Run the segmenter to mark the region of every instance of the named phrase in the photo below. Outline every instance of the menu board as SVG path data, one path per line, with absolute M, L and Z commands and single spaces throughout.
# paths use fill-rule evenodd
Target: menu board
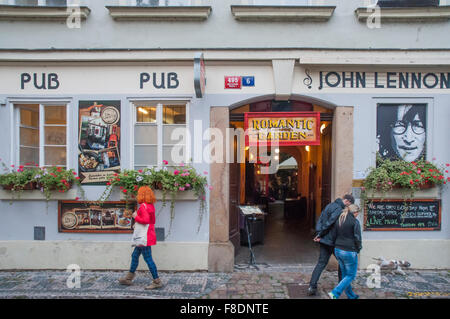
M 364 230 L 367 231 L 419 231 L 432 231 L 441 229 L 441 201 L 438 199 L 416 199 L 407 201 L 401 200 L 371 200 L 366 206 L 364 217 Z
M 117 202 L 105 202 L 100 206 L 95 202 L 69 201 L 59 201 L 58 210 L 58 220 L 59 232 L 110 233 L 133 233 L 134 218 L 132 220 L 132 214 L 136 209 L 135 203 Z
M 244 215 L 264 215 L 264 214 L 258 206 L 239 206 L 239 207 L 241 211 Z

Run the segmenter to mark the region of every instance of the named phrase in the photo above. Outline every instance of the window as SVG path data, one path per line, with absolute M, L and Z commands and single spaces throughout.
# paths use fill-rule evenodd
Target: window
M 6 4 L 14 5 L 29 6 L 67 6 L 68 1 L 70 5 L 71 0 L 21 0 L 6 0 Z
M 16 163 L 29 167 L 37 164 L 40 166 L 58 166 L 67 167 L 67 114 L 66 105 L 25 104 L 14 104 L 15 115 L 18 123 L 17 127 L 18 131 L 16 135 Z
M 176 104 L 150 103 L 140 102 L 134 104 L 135 115 L 134 136 L 134 169 L 140 169 L 153 166 L 162 167 L 167 160 L 167 166 L 173 166 L 187 161 L 186 146 L 186 142 L 185 137 L 179 135 L 180 132 L 185 133 L 187 126 L 187 106 L 184 104 Z
M 377 5 L 381 7 L 422 7 L 439 6 L 439 0 L 378 0 Z
M 117 0 L 119 1 L 119 5 L 128 6 L 141 6 L 145 7 L 158 6 L 183 6 L 202 5 L 204 1 L 205 0 Z
M 313 5 L 320 4 L 320 2 L 324 2 L 325 1 L 317 0 L 242 0 L 242 4 L 245 5 L 278 5 L 276 6 L 283 5 L 292 5 L 290 6 L 297 5 Z

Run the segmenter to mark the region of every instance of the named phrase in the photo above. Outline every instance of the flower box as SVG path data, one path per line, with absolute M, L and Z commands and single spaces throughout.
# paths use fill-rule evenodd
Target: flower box
M 411 189 L 399 188 L 396 188 L 384 193 L 383 192 L 367 190 L 366 193 L 369 200 L 374 198 L 379 199 L 401 199 L 409 197 L 411 193 Z M 413 198 L 430 199 L 436 198 L 440 198 L 440 187 L 432 187 L 430 188 L 423 188 L 415 191 Z
M 46 200 L 46 197 L 44 193 L 37 189 L 31 190 L 27 190 L 21 191 L 19 195 L 15 192 L 8 190 L 0 189 L 0 200 Z M 77 196 L 77 188 L 72 188 L 67 191 L 63 193 L 56 191 L 52 191 L 51 200 L 66 200 L 75 199 Z
M 184 191 L 177 191 L 175 200 L 178 201 L 195 201 L 199 199 L 199 198 L 195 193 L 193 190 L 188 190 Z M 163 199 L 163 191 L 159 190 L 154 190 L 154 192 L 155 196 L 158 201 L 162 201 Z M 166 201 L 170 201 L 171 200 L 171 196 L 170 192 L 166 192 Z M 126 195 L 125 194 L 121 192 L 120 195 L 120 200 L 124 200 L 126 199 Z

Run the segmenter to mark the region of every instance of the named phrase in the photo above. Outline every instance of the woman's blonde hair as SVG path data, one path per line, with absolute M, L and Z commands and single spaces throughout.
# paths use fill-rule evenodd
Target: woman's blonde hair
M 343 226 L 342 225 L 345 221 L 349 212 L 351 213 L 355 213 L 360 211 L 360 207 L 358 205 L 352 204 L 342 210 L 343 211 L 339 217 L 339 226 Z

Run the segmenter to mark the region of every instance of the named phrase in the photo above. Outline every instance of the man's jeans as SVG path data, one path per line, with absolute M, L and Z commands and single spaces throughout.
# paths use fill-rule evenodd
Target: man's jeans
M 330 258 L 333 253 L 334 255 L 334 247 L 330 246 L 320 243 L 320 254 L 318 262 L 314 269 L 313 273 L 312 274 L 309 286 L 313 288 L 317 288 L 317 284 L 321 275 L 321 274 L 326 267 Z M 341 271 L 340 266 L 338 270 L 338 274 L 339 282 L 341 279 Z
M 347 251 L 335 248 L 335 255 L 337 259 L 342 270 L 342 274 L 343 278 L 339 283 L 332 291 L 332 292 L 338 299 L 345 290 L 348 299 L 356 299 L 357 295 L 352 291 L 351 285 L 352 281 L 356 278 L 357 271 L 358 259 L 357 252 Z

